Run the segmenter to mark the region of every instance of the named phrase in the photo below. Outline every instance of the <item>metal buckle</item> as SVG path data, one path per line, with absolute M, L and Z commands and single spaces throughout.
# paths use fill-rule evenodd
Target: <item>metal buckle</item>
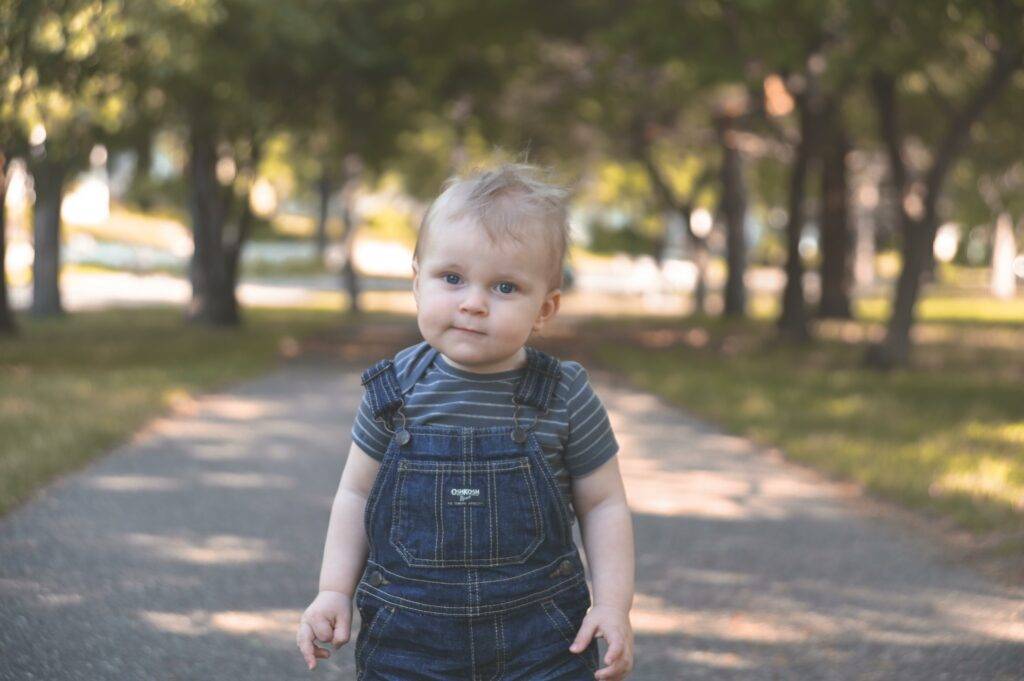
M 539 412 L 535 414 L 533 422 L 528 427 L 524 428 L 518 423 L 518 416 L 522 405 L 513 398 L 514 405 L 513 416 L 513 429 L 511 435 L 512 440 L 521 444 L 527 441 L 528 432 L 535 427 L 539 419 Z

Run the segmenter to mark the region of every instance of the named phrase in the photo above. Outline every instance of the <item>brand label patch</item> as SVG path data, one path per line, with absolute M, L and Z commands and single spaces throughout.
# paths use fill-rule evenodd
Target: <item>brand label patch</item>
M 449 501 L 449 505 L 471 505 L 476 506 L 483 505 L 483 502 L 478 499 L 482 491 L 478 488 L 453 488 L 449 489 L 449 495 L 454 499 Z

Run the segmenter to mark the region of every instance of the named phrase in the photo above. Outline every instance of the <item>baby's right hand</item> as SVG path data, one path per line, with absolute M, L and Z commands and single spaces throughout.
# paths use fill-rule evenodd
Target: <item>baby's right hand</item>
M 349 595 L 336 591 L 322 590 L 301 616 L 298 628 L 296 642 L 310 670 L 315 668 L 317 658 L 329 658 L 331 653 L 329 649 L 316 646 L 315 641 L 333 644 L 335 651 L 349 640 L 350 633 L 352 602 Z

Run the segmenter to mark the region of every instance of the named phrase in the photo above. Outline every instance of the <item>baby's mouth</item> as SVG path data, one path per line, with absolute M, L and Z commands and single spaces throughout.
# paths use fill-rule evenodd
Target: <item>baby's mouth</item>
M 483 332 L 478 331 L 470 329 L 459 327 L 452 327 L 454 330 L 475 335 L 484 335 Z

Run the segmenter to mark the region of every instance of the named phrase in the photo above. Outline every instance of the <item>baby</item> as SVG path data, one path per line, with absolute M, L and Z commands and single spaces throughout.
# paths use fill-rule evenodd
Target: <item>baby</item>
M 558 312 L 568 237 L 566 191 L 543 180 L 535 167 L 510 163 L 488 171 L 449 180 L 424 217 L 413 258 L 413 288 L 423 341 L 373 365 L 361 375 L 365 391 L 352 432 L 352 443 L 330 514 L 318 593 L 300 619 L 296 642 L 310 669 L 332 653 L 314 642 L 331 643 L 335 650 L 349 640 L 353 598 L 362 618 L 355 650 L 357 679 L 400 681 L 412 679 L 467 680 L 625 679 L 633 668 L 633 637 L 629 616 L 635 582 L 632 523 L 615 454 L 619 450 L 606 413 L 581 364 L 559 360 L 524 343 Z M 593 605 L 572 529 L 577 517 L 593 585 Z M 596 637 L 604 637 L 607 649 L 601 667 Z

